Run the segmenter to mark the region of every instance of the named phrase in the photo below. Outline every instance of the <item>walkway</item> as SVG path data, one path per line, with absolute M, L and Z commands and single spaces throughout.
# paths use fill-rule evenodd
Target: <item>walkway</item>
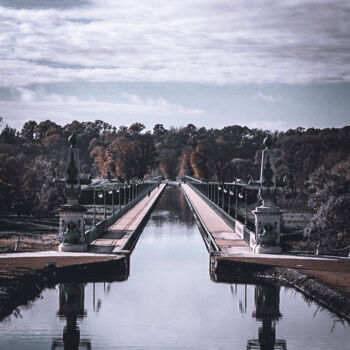
M 212 258 L 223 261 L 231 261 L 260 264 L 294 269 L 306 274 L 317 277 L 325 282 L 345 291 L 350 293 L 350 259 L 324 256 L 301 256 L 282 254 L 284 255 L 266 254 L 254 254 L 251 248 L 234 231 L 198 194 L 192 187 L 187 184 L 183 184 L 182 187 L 186 195 L 197 212 L 202 222 L 210 233 L 221 250 L 220 252 L 215 252 Z
M 88 249 L 89 252 L 104 253 L 115 253 L 122 250 L 124 246 L 136 229 L 140 226 L 152 207 L 155 203 L 166 185 L 162 183 L 151 192 L 150 196 L 145 197 L 114 224 L 110 228 L 110 229 L 99 238 L 92 242 Z
M 183 184 L 182 187 L 185 193 L 192 205 L 196 210 L 207 229 L 213 237 L 217 245 L 223 253 L 236 255 L 239 254 L 247 254 L 252 253 L 252 249 L 250 247 L 238 234 L 234 232 L 234 229 L 227 224 L 195 191 L 187 184 Z

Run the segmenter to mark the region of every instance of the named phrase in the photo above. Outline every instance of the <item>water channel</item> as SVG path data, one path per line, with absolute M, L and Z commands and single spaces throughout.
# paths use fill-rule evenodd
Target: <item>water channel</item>
M 169 186 L 161 198 L 150 218 L 131 257 L 131 271 L 127 281 L 111 283 L 65 283 L 43 292 L 42 298 L 22 308 L 0 323 L 0 350 L 17 349 L 217 349 L 316 349 L 347 349 L 350 343 L 350 329 L 348 324 L 339 322 L 326 310 L 320 309 L 317 304 L 305 300 L 302 296 L 291 289 L 265 285 L 243 285 L 216 283 L 210 280 L 208 254 L 191 212 L 181 191 L 175 186 Z

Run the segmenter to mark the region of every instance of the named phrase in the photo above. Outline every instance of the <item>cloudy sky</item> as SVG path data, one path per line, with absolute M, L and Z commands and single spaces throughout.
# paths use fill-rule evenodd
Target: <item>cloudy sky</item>
M 20 130 L 25 121 L 51 119 L 62 125 L 73 120 L 86 121 L 101 119 L 116 126 L 127 125 L 137 121 L 144 123 L 149 130 L 155 123 L 163 123 L 166 127 L 186 125 L 192 123 L 198 126 L 215 127 L 238 124 L 254 127 L 283 130 L 296 127 L 339 127 L 350 124 L 350 0 L 183 0 L 179 1 L 149 0 L 0 0 L 0 113 L 5 123 Z

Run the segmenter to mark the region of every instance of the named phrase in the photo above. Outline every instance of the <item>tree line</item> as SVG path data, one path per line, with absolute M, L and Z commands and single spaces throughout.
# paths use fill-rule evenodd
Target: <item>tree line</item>
M 72 132 L 76 133 L 80 154 L 82 175 L 87 177 L 114 178 L 124 182 L 161 174 L 166 178 L 172 179 L 189 175 L 205 181 L 232 181 L 237 178 L 247 180 L 249 174 L 255 179 L 259 178 L 261 153 L 264 138 L 269 134 L 273 136 L 276 159 L 277 176 L 288 175 L 288 184 L 283 194 L 284 203 L 294 203 L 294 207 L 305 207 L 309 202 L 309 210 L 320 211 L 329 191 L 337 193 L 348 191 L 350 172 L 349 160 L 350 140 L 350 127 L 319 129 L 312 128 L 308 129 L 299 128 L 281 132 L 265 130 L 236 125 L 228 126 L 221 129 L 197 127 L 192 124 L 177 128 L 166 128 L 161 124 L 156 124 L 152 131 L 146 131 L 144 125 L 135 123 L 128 127 L 124 126 L 116 127 L 99 120 L 92 122 L 74 122 L 62 126 L 50 120 L 39 122 L 32 120 L 25 123 L 20 131 L 4 125 L 0 134 L 0 213 L 13 213 L 27 215 L 49 215 L 64 201 L 61 189 L 53 184 L 53 179 L 57 176 L 62 177 L 65 171 L 69 136 Z M 347 198 L 331 210 L 329 202 L 327 207 L 330 212 L 338 211 L 338 217 L 342 208 L 350 209 Z M 349 232 L 339 233 L 339 237 L 349 237 Z M 310 228 L 308 235 L 312 238 L 313 232 Z

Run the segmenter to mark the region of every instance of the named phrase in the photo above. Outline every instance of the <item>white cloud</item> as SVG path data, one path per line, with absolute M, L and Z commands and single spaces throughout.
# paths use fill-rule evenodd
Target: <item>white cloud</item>
M 26 9 L 0 8 L 0 86 L 24 86 L 32 84 L 75 81 L 107 82 L 112 81 L 183 82 L 222 83 L 297 83 L 350 81 L 350 3 L 346 0 L 288 0 L 281 2 L 269 0 L 238 0 L 234 2 L 226 0 L 185 0 L 176 2 L 156 0 L 100 0 L 87 7 L 68 9 Z
M 258 92 L 255 97 L 256 100 L 266 102 L 272 103 L 276 100 L 274 96 L 270 95 L 267 95 L 261 92 Z

